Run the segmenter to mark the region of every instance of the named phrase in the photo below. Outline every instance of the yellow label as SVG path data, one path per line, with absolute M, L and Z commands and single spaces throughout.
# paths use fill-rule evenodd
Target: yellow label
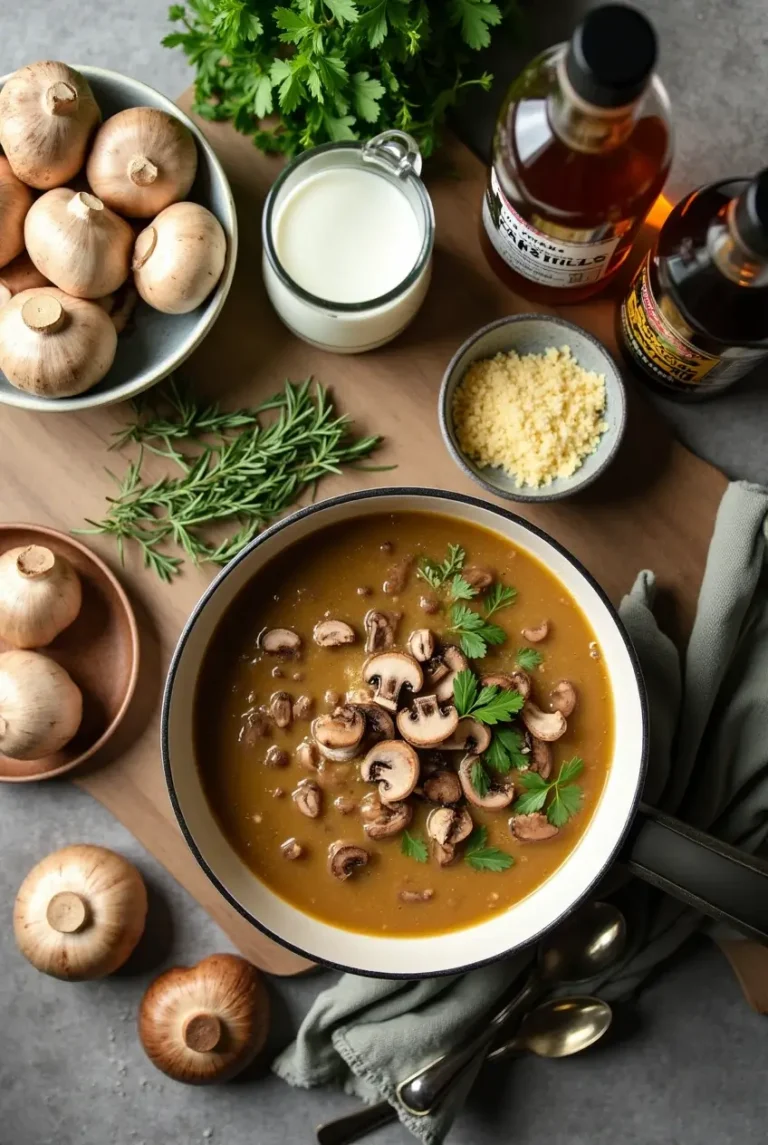
M 649 281 L 647 258 L 636 273 L 621 311 L 622 328 L 629 347 L 644 365 L 663 378 L 691 384 L 699 383 L 721 360 L 719 356 L 709 354 L 694 346 L 672 327 L 655 300 Z

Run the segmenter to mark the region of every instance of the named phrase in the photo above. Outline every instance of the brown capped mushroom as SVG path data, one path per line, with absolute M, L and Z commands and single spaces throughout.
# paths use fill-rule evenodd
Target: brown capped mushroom
M 496 686 L 504 690 L 516 690 L 527 700 L 531 690 L 531 679 L 527 672 L 520 668 L 516 668 L 509 672 L 499 672 L 486 675 L 481 678 L 481 686 Z
M 458 802 L 462 795 L 462 789 L 457 773 L 445 769 L 436 771 L 425 780 L 423 784 L 424 795 L 429 801 L 445 805 L 449 805 Z
M 550 705 L 553 710 L 558 711 L 566 718 L 570 716 L 575 709 L 577 697 L 575 689 L 573 685 L 570 681 L 563 679 L 556 684 L 550 693 Z
M 292 710 L 293 718 L 298 720 L 305 719 L 309 719 L 312 713 L 314 706 L 314 700 L 306 694 L 302 694 L 294 701 Z
M 434 634 L 429 628 L 423 628 L 412 631 L 408 639 L 408 649 L 410 654 L 418 661 L 423 663 L 429 661 L 434 656 L 436 644 Z
M 423 684 L 423 673 L 417 661 L 407 654 L 399 652 L 387 652 L 369 658 L 363 666 L 363 678 L 366 684 L 375 684 L 374 702 L 391 711 L 396 711 L 401 692 L 406 686 L 414 693 L 418 692 Z
M 239 741 L 244 743 L 249 747 L 254 747 L 259 739 L 267 737 L 271 730 L 271 724 L 265 713 L 256 708 L 252 708 L 243 714 L 243 722 L 239 734 Z
M 395 724 L 391 715 L 377 704 L 371 701 L 361 702 L 357 701 L 354 705 L 364 714 L 366 730 L 365 735 L 367 741 L 371 743 L 385 739 L 393 739 L 395 734 Z
M 543 641 L 547 638 L 549 631 L 549 626 L 548 621 L 544 620 L 535 626 L 523 628 L 521 631 L 523 638 L 530 643 L 538 643 Z
M 527 701 L 522 709 L 521 718 L 531 735 L 544 742 L 553 742 L 560 738 L 567 730 L 567 723 L 565 717 L 560 711 L 544 712 L 531 702 Z
M 291 837 L 283 842 L 280 847 L 283 857 L 291 861 L 299 859 L 304 853 L 302 847 L 295 838 Z
M 265 652 L 272 655 L 278 655 L 291 656 L 295 655 L 300 651 L 302 643 L 301 638 L 295 631 L 285 628 L 268 629 L 260 635 L 259 642 L 259 647 Z
M 349 815 L 356 810 L 358 805 L 354 798 L 350 796 L 341 795 L 334 799 L 333 806 L 343 815 Z
M 375 840 L 392 837 L 407 828 L 412 818 L 412 809 L 407 803 L 401 802 L 391 806 L 382 803 L 379 815 L 365 823 L 364 830 L 369 837 Z
M 384 807 L 380 799 L 377 791 L 367 792 L 360 804 L 360 815 L 365 823 L 372 822 L 383 813 Z
M 316 771 L 318 766 L 319 758 L 319 752 L 316 744 L 310 741 L 306 740 L 298 744 L 295 753 L 296 758 L 300 765 L 310 771 Z
M 290 758 L 287 752 L 276 745 L 272 744 L 268 749 L 265 755 L 264 762 L 265 766 L 272 767 L 287 767 L 290 761 Z
M 312 722 L 311 729 L 313 737 L 321 753 L 325 758 L 338 762 L 344 762 L 354 757 L 363 739 L 366 725 L 364 717 L 358 708 L 348 705 L 335 708 L 332 713 L 319 716 Z
M 398 618 L 394 613 L 374 609 L 368 611 L 364 618 L 364 626 L 366 634 L 365 652 L 370 653 L 378 653 L 394 647 Z
M 531 735 L 530 738 L 531 745 L 530 756 L 530 770 L 536 772 L 544 779 L 548 779 L 552 771 L 553 757 L 552 749 L 548 743 L 542 741 Z
M 336 647 L 353 644 L 356 639 L 355 631 L 348 623 L 335 619 L 329 619 L 318 622 L 315 626 L 313 632 L 313 638 L 316 644 L 321 647 Z
M 442 651 L 441 658 L 444 666 L 448 668 L 448 673 L 440 678 L 434 690 L 438 700 L 443 703 L 453 698 L 453 685 L 455 677 L 459 672 L 468 668 L 468 661 L 458 647 L 449 644 Z M 430 684 L 434 679 L 434 675 L 430 678 Z
M 509 820 L 509 828 L 515 838 L 522 842 L 530 842 L 543 841 L 554 837 L 559 833 L 558 828 L 549 822 L 546 815 L 540 811 L 524 815 L 512 815 Z
M 454 858 L 456 845 L 467 838 L 473 830 L 473 822 L 466 808 L 458 809 L 439 807 L 429 813 L 426 823 L 427 834 L 433 844 L 433 853 L 440 867 L 448 865 Z
M 361 777 L 365 782 L 378 784 L 379 797 L 383 803 L 390 804 L 405 799 L 413 792 L 419 777 L 419 757 L 410 744 L 395 739 L 376 744 L 367 754 L 360 768 Z
M 477 756 L 467 755 L 462 761 L 459 767 L 459 778 L 465 798 L 474 805 L 488 810 L 498 810 L 507 807 L 515 797 L 515 790 L 513 781 L 507 778 L 492 786 L 483 797 L 475 790 L 471 780 L 471 767 L 478 760 Z
M 430 888 L 418 891 L 405 888 L 399 891 L 398 897 L 401 901 L 409 903 L 429 902 L 434 896 L 434 890 Z
M 322 790 L 316 783 L 309 779 L 305 779 L 300 781 L 292 796 L 298 810 L 308 818 L 316 818 L 320 816 L 322 809 Z
M 413 561 L 413 555 L 407 555 L 389 568 L 385 579 L 382 586 L 382 591 L 387 595 L 397 595 L 404 590 Z
M 202 1084 L 225 1080 L 240 1072 L 264 1046 L 269 1026 L 269 999 L 258 971 L 243 958 L 230 954 L 215 954 L 190 967 L 175 967 L 158 976 L 145 993 L 139 1012 L 139 1036 L 146 1054 L 157 1068 L 175 1080 L 192 1084 Z
M 369 860 L 369 853 L 362 847 L 346 841 L 336 841 L 330 846 L 328 856 L 328 867 L 330 874 L 341 881 L 345 881 L 358 870 L 366 865 Z
M 452 705 L 440 707 L 434 695 L 416 696 L 411 708 L 403 709 L 397 716 L 397 727 L 403 737 L 410 743 L 419 748 L 430 748 L 440 744 L 454 733 L 459 722 L 458 712 Z
M 471 566 L 461 570 L 461 577 L 472 587 L 480 593 L 487 589 L 492 584 L 494 577 L 492 572 L 488 569 L 476 566 Z
M 433 615 L 440 611 L 440 603 L 434 596 L 427 594 L 420 596 L 419 602 L 419 606 L 427 615 Z
M 292 698 L 286 691 L 276 691 L 270 698 L 269 714 L 276 726 L 281 729 L 289 727 L 292 721 Z
M 471 717 L 464 717 L 459 720 L 455 731 L 450 738 L 441 744 L 441 750 L 448 751 L 460 751 L 474 755 L 481 755 L 489 748 L 491 741 L 491 732 L 488 727 Z

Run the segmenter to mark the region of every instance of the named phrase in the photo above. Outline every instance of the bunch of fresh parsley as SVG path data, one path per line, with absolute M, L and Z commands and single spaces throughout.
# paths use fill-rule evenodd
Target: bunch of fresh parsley
M 445 114 L 468 86 L 489 87 L 493 76 L 479 70 L 473 55 L 490 43 L 491 31 L 516 10 L 515 0 L 286 0 L 282 7 L 262 0 L 190 0 L 170 7 L 169 20 L 182 26 L 162 41 L 169 48 L 181 47 L 196 70 L 196 112 L 209 120 L 230 120 L 262 149 L 291 155 L 323 142 L 367 138 L 385 129 L 398 128 L 415 136 L 425 156 L 434 151 Z M 274 114 L 275 123 L 261 122 Z
M 459 545 L 450 544 L 445 560 L 439 562 L 427 557 L 420 560 L 416 575 L 426 581 L 436 592 L 443 591 L 447 596 L 450 606 L 448 631 L 455 635 L 462 650 L 467 657 L 478 659 L 485 656 L 489 645 L 500 645 L 506 638 L 506 634 L 501 627 L 490 622 L 490 618 L 497 612 L 514 604 L 518 593 L 515 588 L 496 583 L 490 587 L 483 600 L 481 613 L 461 602 L 471 600 L 479 595 L 479 591 L 462 575 L 466 558 L 465 550 Z

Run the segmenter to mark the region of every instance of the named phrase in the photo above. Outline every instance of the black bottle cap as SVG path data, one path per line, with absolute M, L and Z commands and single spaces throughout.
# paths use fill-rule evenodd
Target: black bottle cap
M 622 107 L 635 101 L 645 89 L 657 59 L 657 39 L 652 25 L 640 11 L 622 4 L 609 4 L 592 10 L 573 34 L 566 56 L 566 74 L 575 92 L 588 103 L 605 108 Z
M 740 240 L 750 251 L 762 257 L 768 256 L 768 167 L 756 176 L 738 198 L 735 203 L 733 220 Z

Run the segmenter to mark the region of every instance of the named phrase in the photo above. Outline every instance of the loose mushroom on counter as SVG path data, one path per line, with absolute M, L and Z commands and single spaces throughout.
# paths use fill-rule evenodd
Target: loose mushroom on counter
M 418 755 L 412 746 L 404 741 L 390 740 L 375 745 L 367 754 L 360 768 L 361 777 L 365 782 L 378 784 L 379 796 L 383 803 L 390 804 L 406 799 L 413 791 L 418 781 L 420 765 Z
M 30 871 L 19 889 L 14 908 L 13 922 L 16 941 L 22 953 L 39 971 L 60 979 L 79 981 L 99 978 L 114 972 L 129 958 L 144 930 L 147 907 L 146 889 L 139 872 L 123 857 L 103 847 L 82 844 L 66 847 L 47 856 Z
M 407 654 L 399 652 L 389 652 L 377 655 L 367 660 L 363 668 L 363 678 L 366 684 L 375 684 L 374 700 L 378 705 L 396 712 L 403 688 L 407 688 L 413 693 L 419 692 L 423 684 L 423 673 L 417 661 Z
M 174 967 L 156 978 L 144 995 L 139 1012 L 139 1036 L 147 1056 L 158 1069 L 175 1080 L 191 1084 L 204 1084 L 227 1080 L 241 1071 L 264 1046 L 269 1028 L 269 999 L 258 971 L 244 959 L 232 954 L 215 954 L 190 967 Z

